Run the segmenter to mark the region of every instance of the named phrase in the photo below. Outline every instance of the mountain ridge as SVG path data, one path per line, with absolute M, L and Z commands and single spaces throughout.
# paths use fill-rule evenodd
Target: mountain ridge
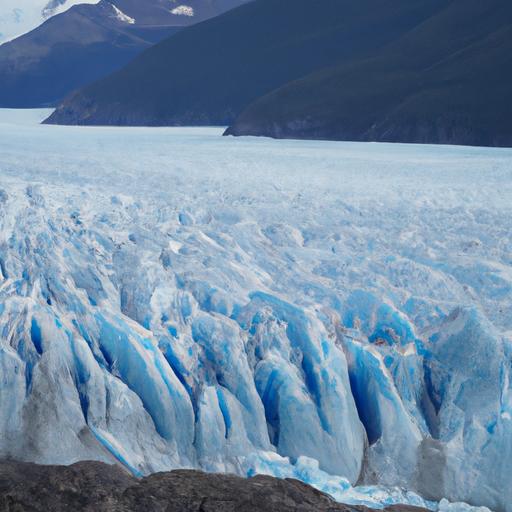
M 138 0 L 117 0 L 113 2 L 102 0 L 96 4 L 80 4 L 50 18 L 34 30 L 0 46 L 0 107 L 9 108 L 43 107 L 55 105 L 72 91 L 101 78 L 122 67 L 143 51 L 161 40 L 174 34 L 184 27 L 201 21 L 233 7 L 246 0 L 223 0 L 218 2 L 194 0 L 188 3 L 194 6 L 188 14 L 175 14 L 163 0 L 151 0 L 145 3 Z
M 257 0 L 233 10 L 221 16 L 189 28 L 172 38 L 163 41 L 137 58 L 120 71 L 79 91 L 66 99 L 46 122 L 58 124 L 151 125 L 230 124 L 249 102 L 281 85 L 341 60 L 368 55 L 442 6 L 443 2 L 418 0 L 413 5 L 402 0 L 392 10 L 390 0 L 368 0 L 358 3 L 345 0 L 322 0 L 312 12 L 310 1 L 300 0 L 294 3 L 294 10 L 290 11 L 288 2 L 281 0 Z
M 512 130 L 508 121 L 512 116 L 512 36 L 512 5 L 505 0 L 492 0 L 484 4 L 475 0 L 393 2 L 382 0 L 359 2 L 321 0 L 313 12 L 308 2 L 299 0 L 291 13 L 283 0 L 257 0 L 218 18 L 202 23 L 156 45 L 117 72 L 67 97 L 45 122 L 51 124 L 166 126 L 171 125 L 229 125 L 225 135 L 257 135 L 284 138 L 512 146 Z

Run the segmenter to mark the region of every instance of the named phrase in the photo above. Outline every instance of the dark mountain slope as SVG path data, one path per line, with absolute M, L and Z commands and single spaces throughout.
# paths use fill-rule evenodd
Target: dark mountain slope
M 183 470 L 156 474 L 140 480 L 135 479 L 119 468 L 96 462 L 83 462 L 68 466 L 38 466 L 34 464 L 11 462 L 2 462 L 0 466 L 0 510 L 11 511 L 51 512 L 55 511 L 110 512 L 148 511 L 155 512 L 271 512 L 372 512 L 367 507 L 349 506 L 336 503 L 326 495 L 301 482 L 294 480 L 281 480 L 266 476 L 244 479 L 230 475 L 211 474 Z M 423 512 L 420 508 L 405 506 L 392 506 L 384 510 L 388 512 Z
M 265 135 L 280 138 L 292 138 L 387 141 L 512 146 L 512 3 L 506 0 L 453 0 L 443 10 L 380 51 L 375 57 L 326 69 L 289 84 L 256 101 L 245 110 L 227 132 L 236 135 Z
M 103 0 L 96 5 L 78 5 L 61 14 L 51 18 L 34 30 L 0 47 L 0 107 L 32 107 L 54 105 L 72 91 L 109 74 L 125 65 L 137 55 L 157 42 L 175 33 L 182 27 L 201 21 L 242 3 L 247 0 L 195 0 L 187 4 L 192 9 L 173 12 L 180 4 L 166 0 L 117 0 L 110 2 Z
M 149 29 L 140 34 L 133 25 L 121 22 L 116 18 L 114 9 L 107 1 L 99 5 L 81 5 L 72 7 L 69 11 L 51 18 L 42 25 L 31 32 L 13 41 L 0 46 L 0 107 L 31 107 L 53 105 L 71 91 L 110 73 L 121 67 L 143 50 L 177 30 L 169 27 Z
M 326 0 L 256 0 L 216 18 L 187 29 L 148 50 L 120 71 L 83 89 L 65 100 L 47 122 L 65 124 L 163 125 L 188 124 L 227 124 L 254 99 L 290 81 L 340 61 L 352 61 L 373 55 L 379 48 L 395 40 L 427 18 L 434 15 L 446 4 L 446 0 Z

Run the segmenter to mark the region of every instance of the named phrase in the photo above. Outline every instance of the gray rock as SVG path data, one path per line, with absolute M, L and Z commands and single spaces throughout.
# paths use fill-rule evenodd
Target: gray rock
M 155 474 L 139 480 L 132 476 L 119 466 L 111 466 L 98 462 L 82 462 L 69 466 L 44 466 L 28 463 L 5 461 L 0 463 L 0 512 L 64 512 L 75 511 L 98 512 L 251 512 L 370 512 L 367 508 L 336 503 L 330 497 L 299 481 L 290 479 L 282 480 L 267 476 L 258 476 L 248 479 L 222 474 L 208 474 L 197 471 L 183 470 Z M 388 507 L 387 512 L 422 512 L 419 508 L 403 506 Z

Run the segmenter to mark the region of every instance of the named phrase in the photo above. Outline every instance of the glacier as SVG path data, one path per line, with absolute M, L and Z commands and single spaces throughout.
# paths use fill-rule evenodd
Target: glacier
M 0 7 L 0 45 L 12 40 L 36 28 L 52 16 L 59 14 L 78 4 L 96 4 L 100 0 L 2 0 Z
M 259 473 L 303 479 L 341 501 L 379 507 L 405 502 L 441 511 L 490 510 L 512 512 L 512 491 L 512 150 L 482 148 L 222 138 L 218 128 L 86 128 L 37 125 L 48 112 L 0 110 L 0 457 L 56 464 L 92 459 L 121 464 L 137 475 L 184 467 L 249 475 Z

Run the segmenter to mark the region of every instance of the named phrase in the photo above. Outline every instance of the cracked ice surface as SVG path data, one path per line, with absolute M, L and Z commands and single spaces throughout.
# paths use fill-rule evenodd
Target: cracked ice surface
M 137 474 L 185 466 L 247 474 L 261 472 L 304 479 L 342 500 L 381 505 L 397 502 L 425 504 L 415 492 L 438 502 L 443 497 L 512 512 L 512 394 L 510 388 L 512 321 L 512 150 L 493 149 L 221 138 L 219 129 L 127 129 L 38 126 L 35 121 L 45 113 L 0 111 L 0 455 L 48 463 L 68 463 L 81 459 L 119 461 Z M 451 512 L 468 508 L 443 502 L 429 507 Z M 384 488 L 399 485 L 410 491 Z

